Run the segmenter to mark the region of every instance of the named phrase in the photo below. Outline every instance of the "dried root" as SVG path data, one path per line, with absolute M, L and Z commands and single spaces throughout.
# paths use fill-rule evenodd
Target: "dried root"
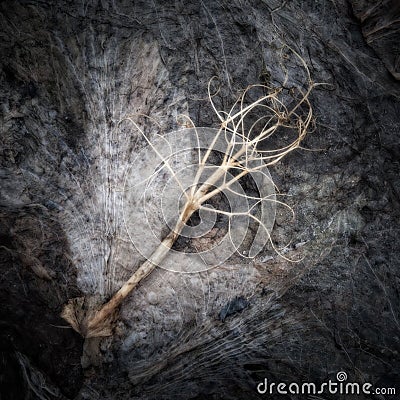
M 308 80 L 306 89 L 293 89 L 290 94 L 281 88 L 270 88 L 263 85 L 253 85 L 244 90 L 229 112 L 219 111 L 214 103 L 211 93 L 212 80 L 209 85 L 209 100 L 220 121 L 220 125 L 211 144 L 199 158 L 198 168 L 189 190 L 186 190 L 168 160 L 163 157 L 133 118 L 127 118 L 140 133 L 170 172 L 180 188 L 185 201 L 175 226 L 150 257 L 113 296 L 109 301 L 100 308 L 81 298 L 71 300 L 66 306 L 62 315 L 76 331 L 87 337 L 107 336 L 112 334 L 111 326 L 118 308 L 131 291 L 163 261 L 193 213 L 198 210 L 224 215 L 229 218 L 243 216 L 253 220 L 264 228 L 274 249 L 284 258 L 274 246 L 263 222 L 253 212 L 254 205 L 247 212 L 237 213 L 208 207 L 206 201 L 225 190 L 233 191 L 234 183 L 248 174 L 257 173 L 263 174 L 263 170 L 277 163 L 284 157 L 300 146 L 312 123 L 313 114 L 309 96 L 315 85 L 311 80 L 307 66 L 299 55 L 307 73 Z M 225 140 L 226 148 L 221 163 L 214 168 L 212 173 L 204 179 L 207 164 L 216 144 L 221 138 Z M 257 206 L 263 202 L 272 201 L 283 204 L 274 198 L 250 197 Z M 277 135 L 281 144 L 279 147 L 271 147 Z M 292 108 L 286 104 L 291 94 Z M 265 93 L 254 100 L 250 100 L 258 93 Z

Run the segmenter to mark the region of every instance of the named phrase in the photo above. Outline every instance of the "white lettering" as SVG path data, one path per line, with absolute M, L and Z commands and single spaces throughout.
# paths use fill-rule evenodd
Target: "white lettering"
M 316 394 L 316 385 L 313 383 L 303 383 L 302 386 L 302 394 Z M 305 388 L 307 388 L 307 392 L 306 393 Z
M 364 383 L 362 387 L 363 393 L 367 394 L 371 394 L 371 391 L 369 390 L 372 386 L 372 384 L 368 383 Z
M 279 394 L 287 394 L 287 390 L 284 390 L 286 386 L 286 384 L 284 383 L 279 383 L 277 387 L 277 390 Z
M 329 393 L 334 394 L 338 393 L 337 392 L 337 384 L 336 382 L 332 382 L 330 379 L 328 382 L 329 389 Z M 332 387 L 335 386 L 334 388 Z
M 300 389 L 298 384 L 296 383 L 291 383 L 289 386 L 289 393 L 294 394 L 298 394 L 300 393 Z M 295 390 L 292 389 L 292 387 L 295 387 Z
M 360 394 L 360 390 L 359 385 L 358 383 L 347 383 L 346 386 L 346 393 L 344 394 Z M 349 387 L 351 390 L 351 392 L 349 392 Z M 343 395 L 343 392 L 342 393 Z
M 325 381 L 324 383 L 321 384 L 320 389 L 318 392 L 318 394 L 320 394 L 324 393 L 324 389 L 325 391 L 324 387 L 328 385 Z
M 258 393 L 263 394 L 265 394 L 267 391 L 267 385 L 268 387 L 267 381 L 267 377 L 266 379 L 265 377 L 264 382 L 259 383 L 257 387 L 257 389 Z M 264 388 L 261 387 L 264 385 Z

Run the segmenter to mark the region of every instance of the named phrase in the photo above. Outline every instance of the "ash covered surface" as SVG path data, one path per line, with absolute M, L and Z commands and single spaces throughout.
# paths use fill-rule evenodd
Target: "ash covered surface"
M 392 387 L 400 382 L 399 240 L 400 85 L 397 79 L 399 38 L 395 2 L 383 1 L 372 10 L 372 1 L 253 1 L 203 2 L 73 2 L 31 1 L 1 3 L 1 58 L 0 236 L 2 355 L 1 389 L 7 399 L 33 398 L 104 399 L 258 399 L 256 385 L 265 378 L 272 382 L 323 382 L 346 370 L 349 381 Z M 57 316 L 67 299 L 82 294 L 98 294 L 106 299 L 129 276 L 141 259 L 128 242 L 123 226 L 120 178 L 144 142 L 132 129 L 117 122 L 126 115 L 144 113 L 157 120 L 165 133 L 177 128 L 175 117 L 182 112 L 188 113 L 197 126 L 215 126 L 219 123 L 207 99 L 207 81 L 217 74 L 222 87 L 215 100 L 219 109 L 228 109 L 239 91 L 252 83 L 281 84 L 288 70 L 287 88 L 305 84 L 304 70 L 285 45 L 299 52 L 307 63 L 314 81 L 328 83 L 315 89 L 311 98 L 317 125 L 302 145 L 313 151 L 296 150 L 269 172 L 297 215 L 293 223 L 283 211 L 277 214 L 273 238 L 277 246 L 289 244 L 286 255 L 304 259 L 299 263 L 286 262 L 268 249 L 250 265 L 227 265 L 202 274 L 180 275 L 157 269 L 124 303 L 114 336 L 101 341 L 95 365 L 82 358 L 82 340 Z M 239 297 L 249 305 L 223 320 L 218 317 Z M 135 223 L 133 211 L 127 223 Z

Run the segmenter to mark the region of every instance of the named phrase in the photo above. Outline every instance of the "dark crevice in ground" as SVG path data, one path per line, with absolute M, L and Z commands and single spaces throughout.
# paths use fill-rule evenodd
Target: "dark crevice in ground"
M 0 327 L 1 358 L 0 389 L 1 399 L 23 399 L 30 398 L 35 390 L 40 394 L 47 395 L 51 398 L 74 397 L 82 384 L 83 377 L 80 361 L 83 340 L 59 317 L 63 304 L 68 298 L 79 294 L 76 284 L 75 272 L 68 257 L 68 246 L 63 236 L 62 228 L 51 216 L 49 212 L 41 207 L 21 208 L 13 210 L 0 210 L 0 229 L 2 233 L 0 244 L 0 266 L 1 270 L 0 289 Z

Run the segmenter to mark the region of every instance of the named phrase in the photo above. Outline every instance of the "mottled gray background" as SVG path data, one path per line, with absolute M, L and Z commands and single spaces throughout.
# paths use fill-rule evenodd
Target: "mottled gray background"
M 400 389 L 399 232 L 400 29 L 400 8 L 398 0 L 189 1 L 38 1 L 1 1 L 0 79 L 1 129 L 0 164 L 0 366 L 1 399 L 257 399 L 256 384 L 265 378 L 277 382 L 327 381 L 346 370 L 350 381 Z M 316 88 L 311 97 L 317 124 L 303 144 L 308 150 L 296 150 L 270 171 L 286 200 L 297 212 L 293 222 L 285 212 L 278 212 L 274 230 L 274 242 L 278 247 L 289 243 L 286 255 L 304 260 L 295 264 L 282 260 L 269 247 L 250 264 L 235 262 L 202 274 L 180 275 L 158 269 L 124 302 L 114 336 L 102 340 L 97 355 L 59 316 L 63 304 L 74 296 L 95 294 L 106 300 L 142 261 L 124 231 L 122 177 L 145 142 L 131 126 L 117 123 L 129 114 L 147 114 L 160 125 L 138 118 L 147 134 L 165 133 L 178 128 L 176 117 L 182 113 L 190 116 L 197 126 L 218 127 L 218 121 L 207 99 L 207 81 L 218 75 L 222 88 L 214 100 L 220 109 L 228 109 L 242 88 L 255 83 L 281 85 L 287 70 L 286 89 L 305 86 L 305 71 L 285 45 L 299 53 L 309 66 L 313 80 L 330 84 Z M 306 397 L 277 395 L 276 399 L 298 399 Z M 359 395 L 358 399 L 397 398 Z M 325 394 L 319 398 L 336 399 L 341 396 Z M 127 223 L 135 224 L 133 211 Z

